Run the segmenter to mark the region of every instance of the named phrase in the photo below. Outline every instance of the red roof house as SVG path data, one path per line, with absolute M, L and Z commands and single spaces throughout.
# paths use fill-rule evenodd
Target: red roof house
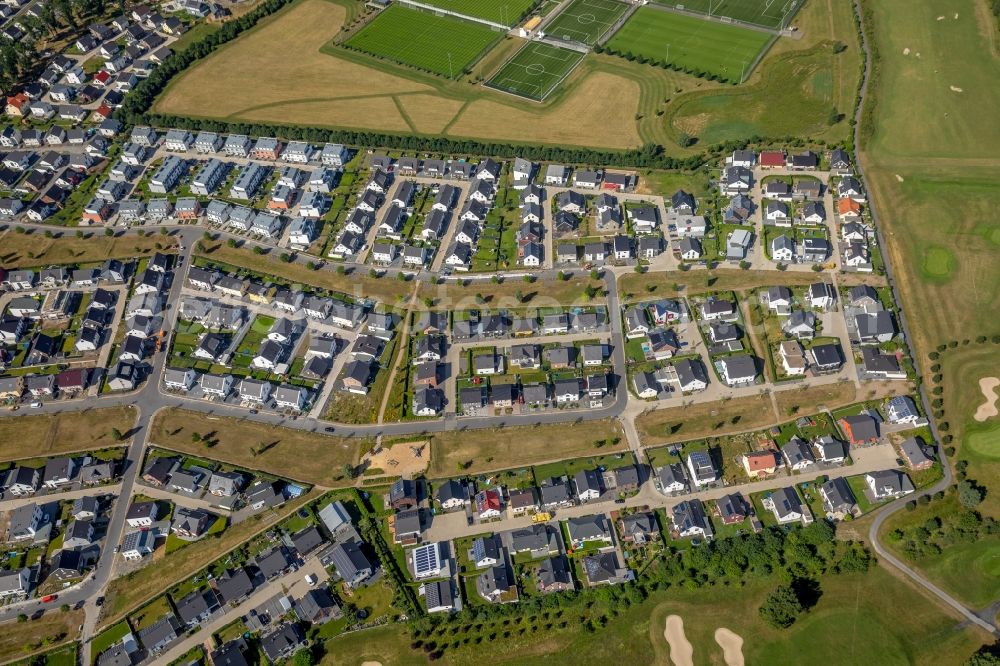
M 786 157 L 784 151 L 761 151 L 758 162 L 761 168 L 784 168 L 786 163 Z

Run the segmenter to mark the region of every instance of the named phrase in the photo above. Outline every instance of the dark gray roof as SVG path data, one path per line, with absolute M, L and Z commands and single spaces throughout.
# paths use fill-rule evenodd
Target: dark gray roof
M 219 595 L 223 603 L 227 603 L 238 600 L 253 591 L 254 586 L 249 576 L 244 568 L 240 567 L 234 571 L 230 572 L 216 580 L 216 584 Z
M 821 486 L 821 493 L 824 499 L 824 507 L 827 511 L 836 512 L 842 511 L 849 512 L 856 503 L 855 497 L 846 480 L 842 477 L 837 477 L 829 480 Z

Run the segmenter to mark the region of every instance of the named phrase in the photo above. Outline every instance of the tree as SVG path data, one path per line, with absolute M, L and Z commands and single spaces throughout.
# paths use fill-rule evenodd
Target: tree
M 123 438 L 121 431 L 116 428 L 112 428 L 110 434 L 112 441 L 118 442 L 122 440 Z
M 233 238 L 229 238 L 226 243 L 228 248 L 235 248 L 237 245 L 237 240 Z
M 983 501 L 984 495 L 982 489 L 971 480 L 965 479 L 958 484 L 958 493 L 960 503 L 966 508 L 971 509 L 977 506 Z
M 350 479 L 354 479 L 356 475 L 356 470 L 354 466 L 348 463 L 346 463 L 343 470 L 346 477 Z
M 770 593 L 759 609 L 760 616 L 769 625 L 776 628 L 786 628 L 791 626 L 803 611 L 803 607 L 794 590 L 789 586 L 780 586 Z
M 1000 666 L 1000 645 L 996 645 L 984 646 L 965 661 L 964 666 Z

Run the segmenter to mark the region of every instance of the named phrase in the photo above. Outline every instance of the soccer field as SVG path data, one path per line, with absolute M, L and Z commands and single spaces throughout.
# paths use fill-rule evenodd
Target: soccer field
M 543 101 L 583 58 L 583 54 L 569 49 L 560 48 L 538 42 L 531 42 L 519 51 L 499 69 L 486 84 L 490 87 L 536 101 Z
M 535 4 L 535 0 L 414 0 L 422 4 L 430 5 L 468 16 L 480 18 L 510 27 L 516 24 Z
M 803 0 L 653 0 L 659 4 L 681 8 L 690 11 L 721 17 L 726 17 L 752 24 L 775 29 L 783 28 L 803 3 Z
M 500 33 L 486 26 L 455 18 L 393 5 L 386 9 L 370 23 L 346 41 L 345 46 L 450 78 L 458 77 L 486 49 L 501 37 Z
M 696 18 L 648 7 L 640 7 L 609 41 L 606 47 L 619 54 L 633 54 L 658 62 L 666 62 L 679 68 L 716 75 L 728 81 L 737 83 L 750 72 L 750 64 L 772 38 L 771 34 L 733 25 Z
M 569 6 L 546 25 L 544 31 L 548 36 L 558 39 L 580 42 L 589 45 L 594 45 L 626 11 L 628 5 L 618 0 L 574 0 Z

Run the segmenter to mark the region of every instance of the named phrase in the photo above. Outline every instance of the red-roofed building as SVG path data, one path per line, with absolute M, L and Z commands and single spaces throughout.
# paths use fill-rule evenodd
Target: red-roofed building
M 103 119 L 105 120 L 111 117 L 113 110 L 111 107 L 106 104 L 102 104 L 100 107 L 93 112 L 93 117 Z
M 106 70 L 101 70 L 95 74 L 93 78 L 93 83 L 97 85 L 104 86 L 108 84 L 112 78 L 112 75 Z
M 79 393 L 86 389 L 89 373 L 89 369 L 70 369 L 57 374 L 56 383 L 60 393 L 64 395 Z
M 759 158 L 758 163 L 761 168 L 784 168 L 786 163 L 786 157 L 784 151 L 761 151 Z
M 26 94 L 22 93 L 19 93 L 15 95 L 7 97 L 6 100 L 5 110 L 7 115 L 20 117 L 25 115 L 30 101 Z
M 744 454 L 741 461 L 749 478 L 755 479 L 776 473 L 777 468 L 776 455 L 770 451 L 758 451 Z
M 476 494 L 475 499 L 476 510 L 480 519 L 485 519 L 499 517 L 502 506 L 502 499 L 499 490 L 492 489 L 490 490 L 483 490 Z
M 861 205 L 856 201 L 846 197 L 838 200 L 838 213 L 842 218 L 855 219 L 859 218 L 861 214 Z

